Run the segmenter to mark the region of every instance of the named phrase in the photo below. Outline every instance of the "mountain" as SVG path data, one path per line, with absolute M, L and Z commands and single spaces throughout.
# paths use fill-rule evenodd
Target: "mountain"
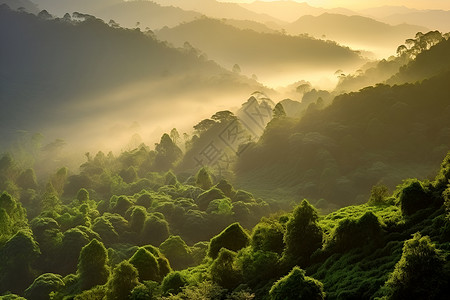
M 312 16 L 303 16 L 285 28 L 290 34 L 301 34 L 306 33 L 316 37 L 325 37 L 343 44 L 374 51 L 381 49 L 389 49 L 383 52 L 383 57 L 387 53 L 394 54 L 397 46 L 403 42 L 408 38 L 412 37 L 419 31 L 428 31 L 424 27 L 413 25 L 403 24 L 394 26 L 383 23 L 370 18 L 355 15 L 351 16 L 347 16 L 339 14 L 332 14 L 326 13 L 316 17 Z
M 162 6 L 150 1 L 127 1 L 95 10 L 94 15 L 107 21 L 112 19 L 122 26 L 130 28 L 135 27 L 138 21 L 140 23 L 139 28 L 145 28 L 156 29 L 165 26 L 174 26 L 184 22 L 189 22 L 201 16 L 201 14 L 193 11 L 186 11 L 177 7 L 169 6 Z
M 392 15 L 399 14 L 406 14 L 419 11 L 417 9 L 413 9 L 403 6 L 379 6 L 381 7 L 376 7 L 364 9 L 357 12 L 362 15 L 377 19 L 381 19 Z M 414 24 L 416 23 L 411 23 Z
M 433 30 L 438 30 L 444 32 L 450 32 L 450 10 L 425 10 L 423 11 L 419 11 L 407 13 L 395 14 L 382 18 L 381 20 L 387 23 L 394 25 L 404 23 L 414 24 L 432 29 Z
M 242 99 L 254 91 L 264 88 L 254 81 L 225 70 L 212 61 L 207 61 L 196 53 L 176 50 L 137 30 L 110 27 L 102 21 L 90 16 L 75 15 L 74 19 L 46 19 L 45 15 L 40 17 L 30 14 L 11 11 L 5 6 L 0 7 L 0 66 L 0 98 L 2 106 L 0 113 L 2 143 L 6 141 L 9 134 L 17 130 L 32 130 L 59 137 L 77 136 L 90 141 L 108 137 L 107 131 L 115 126 L 123 127 L 136 122 L 147 129 L 172 125 L 173 121 L 192 124 L 193 112 L 207 115 L 217 110 L 226 97 L 228 105 L 233 105 L 233 99 Z M 118 134 L 118 130 L 113 130 L 114 134 Z
M 365 65 L 355 74 L 349 74 L 340 78 L 339 82 L 335 90 L 339 92 L 346 91 L 346 92 L 357 91 L 362 88 L 380 83 L 398 84 L 411 83 L 435 76 L 442 72 L 450 70 L 450 60 L 442 59 L 450 50 L 450 42 L 447 35 L 443 35 L 437 31 L 430 31 L 430 32 L 419 34 L 414 38 L 408 40 L 408 46 L 403 45 L 399 46 L 397 55 L 375 62 L 370 62 Z
M 339 206 L 357 203 L 368 198 L 367 192 L 373 184 L 381 183 L 393 188 L 400 183 L 402 178 L 419 176 L 421 174 L 432 174 L 441 157 L 450 149 L 450 112 L 448 83 L 450 76 L 449 59 L 447 55 L 449 41 L 445 41 L 420 54 L 399 73 L 422 74 L 422 81 L 391 86 L 383 84 L 365 88 L 357 92 L 337 96 L 327 108 L 321 107 L 323 101 L 319 100 L 311 104 L 301 119 L 285 118 L 271 120 L 258 143 L 248 146 L 246 151 L 241 154 L 237 166 L 237 179 L 243 188 L 270 195 L 274 189 L 289 190 L 298 197 L 318 200 L 323 199 Z M 423 73 L 433 60 L 434 76 L 429 78 L 430 73 Z M 443 67 L 438 67 L 438 60 Z
M 155 2 L 165 6 L 169 5 L 182 8 L 182 9 L 196 11 L 209 17 L 216 18 L 220 18 L 244 20 L 251 20 L 263 23 L 270 22 L 280 23 L 280 20 L 265 14 L 256 13 L 239 5 L 240 4 L 229 2 L 221 2 L 214 0 L 155 0 Z
M 112 5 L 122 3 L 124 0 L 33 0 L 38 5 L 40 10 L 46 10 L 53 15 L 62 16 L 66 13 L 70 14 L 74 12 L 78 12 L 91 14 L 95 11 Z
M 33 2 L 29 0 L 0 0 L 0 5 L 3 4 L 4 4 L 8 5 L 11 9 L 16 10 L 23 8 L 26 12 L 33 13 L 38 13 L 39 11 L 38 6 Z
M 314 7 L 304 2 L 301 3 L 299 2 L 288 0 L 281 1 L 256 1 L 249 3 L 244 3 L 240 6 L 261 14 L 266 14 L 286 22 L 293 22 L 302 16 L 307 15 L 317 16 L 324 13 L 331 13 L 347 15 L 352 15 L 356 13 L 346 8 L 337 8 L 327 9 Z
M 300 72 L 297 76 L 311 75 L 311 73 L 327 70 L 332 73 L 337 69 L 341 69 L 348 66 L 356 67 L 363 62 L 358 53 L 334 43 L 303 36 L 292 36 L 279 33 L 262 33 L 251 30 L 241 30 L 228 24 L 224 21 L 206 18 L 202 18 L 189 23 L 182 24 L 173 28 L 163 28 L 155 33 L 158 37 L 180 47 L 186 42 L 205 53 L 212 59 L 229 68 L 237 64 L 246 75 L 255 74 L 263 81 L 271 77 L 287 75 L 285 73 Z M 294 81 L 301 79 L 297 77 Z

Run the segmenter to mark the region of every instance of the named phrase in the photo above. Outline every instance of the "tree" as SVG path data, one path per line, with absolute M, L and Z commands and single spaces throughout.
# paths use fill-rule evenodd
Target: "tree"
M 205 119 L 201 121 L 197 124 L 198 125 L 193 126 L 194 130 L 200 135 L 205 132 L 212 128 L 217 123 L 213 120 L 209 119 Z
M 405 185 L 401 191 L 399 199 L 400 201 L 401 210 L 403 214 L 408 216 L 413 214 L 419 210 L 426 208 L 430 206 L 432 200 L 430 196 L 424 189 L 420 181 L 416 179 L 410 181 Z
M 285 252 L 286 258 L 290 259 L 294 264 L 306 265 L 309 261 L 311 254 L 322 246 L 322 237 L 323 233 L 321 227 L 317 224 L 318 218 L 318 214 L 314 207 L 310 205 L 306 198 L 301 204 L 294 209 L 293 215 L 286 225 L 286 232 L 284 238 L 286 246 Z
M 282 104 L 280 102 L 276 104 L 273 110 L 273 118 L 276 119 L 281 119 L 286 117 L 286 113 Z
M 138 277 L 138 270 L 129 262 L 125 260 L 118 264 L 114 269 L 111 277 L 108 283 L 108 289 L 106 295 L 106 300 L 119 300 L 128 299 L 129 296 L 134 287 L 135 287 L 139 284 Z
M 80 282 L 80 286 L 82 290 L 86 290 L 91 288 L 97 285 L 101 285 L 106 283 L 108 279 L 109 275 L 108 258 L 107 251 L 103 244 L 96 239 L 93 239 L 90 243 L 83 247 L 81 251 L 79 256 L 78 267 L 78 273 Z
M 415 233 L 412 239 L 405 241 L 402 255 L 393 272 L 385 283 L 385 287 L 388 299 L 444 299 L 448 296 L 446 287 L 448 284 L 444 270 L 445 260 L 441 253 L 435 247 L 428 236 L 421 236 L 420 233 Z
M 158 217 L 154 215 L 152 215 L 145 221 L 142 233 L 141 232 L 142 238 L 143 243 L 149 243 L 153 245 L 157 246 L 166 239 L 169 235 L 169 225 L 167 221 Z
M 172 168 L 177 161 L 181 158 L 182 154 L 181 150 L 172 140 L 168 134 L 163 134 L 159 144 L 156 144 L 155 148 L 156 154 L 154 162 L 152 166 L 155 171 L 167 171 Z
M 183 239 L 179 236 L 171 236 L 163 242 L 159 247 L 161 251 L 169 260 L 171 265 L 174 269 L 179 270 L 184 269 L 188 267 L 193 263 L 193 259 L 191 251 Z
M 168 294 L 178 294 L 184 286 L 186 286 L 188 282 L 186 278 L 181 272 L 177 271 L 172 271 L 174 272 L 169 273 L 163 280 L 161 285 L 163 293 L 167 295 Z
M 161 279 L 159 275 L 159 268 L 157 258 L 151 253 L 144 248 L 139 248 L 135 253 L 130 259 L 129 261 L 137 270 L 139 275 L 139 279 L 141 282 L 149 280 L 156 281 L 160 281 Z
M 37 259 L 40 254 L 40 250 L 38 244 L 33 238 L 30 232 L 26 231 L 20 231 L 8 240 L 0 250 L 0 295 L 7 291 L 10 291 L 14 293 L 22 293 L 25 288 L 32 282 L 34 277 L 31 267 L 32 263 Z
M 237 254 L 233 251 L 227 250 L 229 249 L 222 248 L 218 254 L 217 258 L 214 261 L 211 266 L 211 270 L 210 271 L 212 280 L 220 286 L 231 290 L 238 286 L 242 279 L 242 272 L 236 263 Z
M 223 111 L 219 111 L 214 114 L 211 118 L 213 120 L 220 123 L 225 123 L 237 120 L 237 117 L 231 112 L 227 110 Z
M 197 173 L 195 177 L 196 185 L 201 188 L 205 190 L 207 190 L 211 188 L 213 184 L 212 178 L 207 168 L 203 167 L 197 172 Z
M 61 275 L 50 273 L 44 273 L 36 278 L 32 284 L 25 290 L 24 294 L 27 299 L 40 300 L 47 300 L 51 299 L 49 294 L 52 292 L 57 292 L 63 288 L 65 284 Z
M 239 223 L 233 223 L 226 228 L 220 233 L 216 236 L 211 239 L 209 248 L 208 255 L 213 258 L 216 258 L 221 248 L 225 248 L 233 251 L 237 251 L 243 248 L 248 245 L 250 239 L 248 235 L 240 225 Z
M 89 192 L 85 189 L 83 188 L 79 190 L 77 194 L 77 200 L 81 203 L 86 203 L 89 199 Z
M 144 226 L 145 221 L 147 216 L 147 212 L 145 208 L 146 207 L 138 206 L 133 207 L 133 208 L 131 213 L 129 225 L 130 225 L 130 229 L 137 233 L 141 232 Z
M 170 137 L 172 140 L 176 145 L 180 145 L 181 139 L 180 135 L 177 129 L 175 128 L 173 128 L 170 132 Z
M 269 291 L 270 299 L 275 300 L 308 300 L 315 299 L 313 300 L 325 299 L 325 294 L 323 291 L 323 284 L 315 279 L 305 276 L 305 271 L 298 267 L 294 267 L 290 273 L 276 282 Z

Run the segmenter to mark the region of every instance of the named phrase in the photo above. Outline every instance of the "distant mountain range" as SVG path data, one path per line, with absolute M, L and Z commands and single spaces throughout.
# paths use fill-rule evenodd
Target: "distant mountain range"
M 338 14 L 333 14 L 325 13 L 319 16 L 304 16 L 300 18 L 286 27 L 287 31 L 292 34 L 298 34 L 307 33 L 316 37 L 322 37 L 336 41 L 345 44 L 354 44 L 375 46 L 390 45 L 395 47 L 406 39 L 413 37 L 419 31 L 428 31 L 428 29 L 420 26 L 403 24 L 394 26 L 383 23 L 370 18 L 355 15 L 349 16 Z
M 275 1 L 271 2 L 259 1 L 253 1 L 255 2 L 241 4 L 242 7 L 246 8 L 255 12 L 269 15 L 285 22 L 290 23 L 295 21 L 302 16 L 309 15 L 316 16 L 320 15 L 324 13 L 333 13 L 347 15 L 353 15 L 356 13 L 354 11 L 344 8 L 339 8 L 327 9 L 310 6 L 310 5 L 304 2 L 286 1 Z
M 95 17 L 77 15 L 72 19 L 49 19 L 44 14 L 40 17 L 27 13 L 13 12 L 3 4 L 0 8 L 0 98 L 2 108 L 0 112 L 0 134 L 3 143 L 7 134 L 16 130 L 35 130 L 50 129 L 61 134 L 67 126 L 76 129 L 77 134 L 91 134 L 100 127 L 91 124 L 100 121 L 102 126 L 112 126 L 117 123 L 138 121 L 142 124 L 154 122 L 160 126 L 174 118 L 181 120 L 189 117 L 191 113 L 204 110 L 206 115 L 218 110 L 210 107 L 223 104 L 222 94 L 229 97 L 227 105 L 233 105 L 233 98 L 238 103 L 255 90 L 266 90 L 255 81 L 226 70 L 191 51 L 174 49 L 137 30 L 111 27 Z
M 212 59 L 229 68 L 236 64 L 240 66 L 241 70 L 247 74 L 255 73 L 258 77 L 263 75 L 278 74 L 294 70 L 329 70 L 332 74 L 335 70 L 344 68 L 350 65 L 354 67 L 364 62 L 358 53 L 335 43 L 304 36 L 293 36 L 280 33 L 263 33 L 250 30 L 242 30 L 227 24 L 227 22 L 214 19 L 204 18 L 170 28 L 164 28 L 156 32 L 157 37 L 167 41 L 178 47 L 182 46 L 187 42 L 192 46 L 204 52 Z

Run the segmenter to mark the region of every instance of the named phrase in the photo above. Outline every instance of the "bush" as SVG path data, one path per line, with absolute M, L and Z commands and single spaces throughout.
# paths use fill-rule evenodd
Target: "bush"
M 445 299 L 448 295 L 448 278 L 444 272 L 445 260 L 441 254 L 435 247 L 428 236 L 423 237 L 417 232 L 412 239 L 405 241 L 403 248 L 403 252 L 400 260 L 396 265 L 394 271 L 389 277 L 385 284 L 386 293 L 389 299 Z
M 219 285 L 227 289 L 233 289 L 241 283 L 242 279 L 242 273 L 241 269 L 237 265 L 236 260 L 237 254 L 234 252 L 224 248 L 222 248 L 219 253 L 218 256 L 211 265 L 210 272 L 212 280 Z
M 277 281 L 272 287 L 269 293 L 270 299 L 275 300 L 308 300 L 313 299 L 317 300 L 325 298 L 325 294 L 323 291 L 323 287 L 322 283 L 310 277 L 306 276 L 304 271 L 298 267 L 294 267 L 290 273 L 286 276 Z
M 186 278 L 182 273 L 178 271 L 175 271 L 170 273 L 163 279 L 162 284 L 162 289 L 163 293 L 167 295 L 167 294 L 171 293 L 172 294 L 178 294 L 184 286 L 186 286 L 188 282 Z
M 225 248 L 233 251 L 237 251 L 247 246 L 250 240 L 249 236 L 239 224 L 240 223 L 234 223 L 230 225 L 219 234 L 211 239 L 208 254 L 211 258 L 216 258 L 221 248 Z
M 157 258 L 150 252 L 143 248 L 139 248 L 131 258 L 130 258 L 129 262 L 138 270 L 139 278 L 141 282 L 149 280 L 156 281 L 160 281 L 159 272 L 159 268 Z
M 317 212 L 313 206 L 311 206 L 307 200 L 303 200 L 301 204 L 294 209 L 293 216 L 287 223 L 284 239 L 286 245 L 285 252 L 286 258 L 294 264 L 306 265 L 309 261 L 311 254 L 322 247 L 322 239 L 323 233 L 321 227 L 317 224 L 318 218 Z
M 36 278 L 32 284 L 26 289 L 24 294 L 27 299 L 40 300 L 46 300 L 50 299 L 50 293 L 59 291 L 65 285 L 61 275 L 49 273 L 45 273 Z

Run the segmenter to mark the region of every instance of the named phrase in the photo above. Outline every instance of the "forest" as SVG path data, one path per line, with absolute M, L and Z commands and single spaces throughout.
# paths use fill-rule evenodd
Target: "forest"
M 400 25 L 383 23 L 389 8 L 350 12 L 343 8 L 325 9 L 291 1 L 238 3 L 203 0 L 158 2 L 109 0 L 82 1 L 26 0 L 0 0 L 0 221 L 0 299 L 57 300 L 164 299 L 240 300 L 355 299 L 447 299 L 450 292 L 450 69 L 450 34 L 415 23 Z M 347 47 L 345 42 L 363 41 L 363 25 L 375 36 L 364 41 L 391 47 L 398 40 L 395 53 L 385 58 L 371 59 L 364 50 Z M 270 85 L 265 76 L 295 70 L 305 71 L 283 86 Z M 321 85 L 308 70 L 332 73 L 335 78 Z M 320 37 L 324 27 L 330 29 L 330 37 Z M 360 25 L 340 26 L 350 19 Z M 336 28 L 330 28 L 325 19 L 332 18 Z M 385 17 L 372 17 L 384 11 Z

